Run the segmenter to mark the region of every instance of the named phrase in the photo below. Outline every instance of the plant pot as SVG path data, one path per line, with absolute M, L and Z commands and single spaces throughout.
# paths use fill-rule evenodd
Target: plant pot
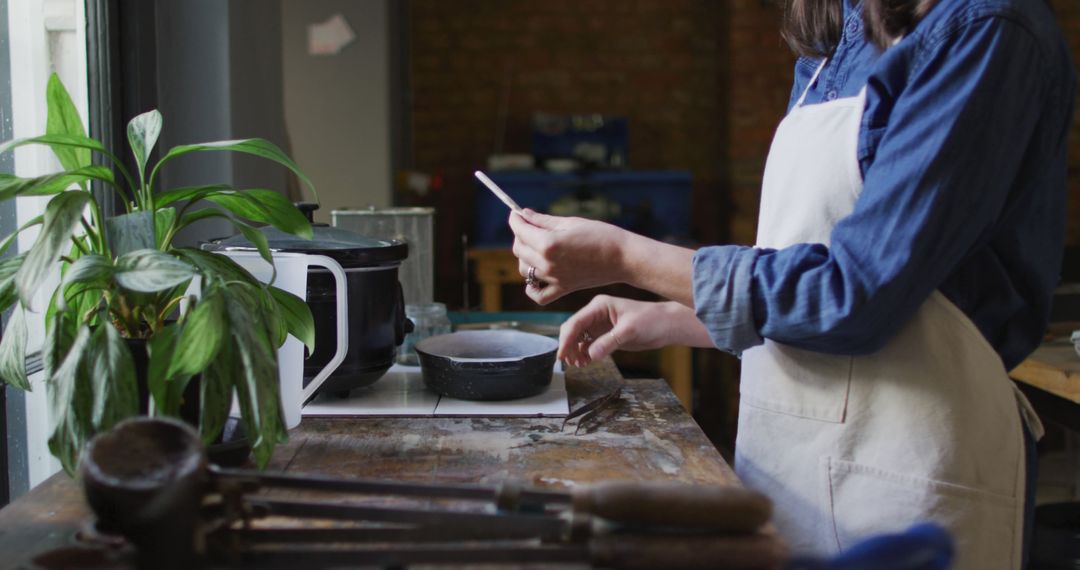
M 239 466 L 245 464 L 251 451 L 250 443 L 245 431 L 243 422 L 237 418 L 229 417 L 221 433 L 207 448 L 210 463 L 221 466 Z M 136 373 L 139 401 L 139 415 L 145 416 L 149 414 L 150 393 L 148 382 L 148 373 L 149 361 L 146 339 L 125 339 L 132 356 Z M 197 375 L 190 379 L 183 393 L 180 409 L 180 419 L 198 431 L 201 408 L 200 403 L 200 386 L 201 376 Z

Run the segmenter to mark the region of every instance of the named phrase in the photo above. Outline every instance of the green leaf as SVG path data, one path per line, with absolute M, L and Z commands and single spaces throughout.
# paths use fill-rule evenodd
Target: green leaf
M 56 153 L 56 149 L 85 149 L 102 153 L 117 162 L 116 157 L 109 152 L 100 142 L 84 135 L 58 134 L 49 134 L 8 141 L 0 145 L 0 153 L 6 152 L 22 146 L 33 144 L 40 144 L 50 146 Z M 72 170 L 81 166 L 67 169 Z
M 155 109 L 139 115 L 130 120 L 127 127 L 128 141 L 136 161 L 140 181 L 144 181 L 145 171 L 148 158 L 156 144 L 162 125 L 162 114 Z
M 186 260 L 196 267 L 206 281 L 237 281 L 247 283 L 254 286 L 259 286 L 259 281 L 252 276 L 249 272 L 227 256 L 191 248 L 179 248 L 172 250 L 174 254 Z M 209 284 L 204 282 L 204 288 Z
M 68 135 L 86 138 L 86 131 L 80 116 L 70 96 L 57 75 L 53 72 L 48 81 L 46 95 L 48 111 L 47 118 L 46 133 L 52 135 Z M 91 164 L 90 150 L 84 147 L 53 147 L 53 151 L 65 169 L 74 170 Z
M 115 256 L 121 256 L 140 249 L 152 249 L 156 248 L 155 214 L 149 211 L 138 211 L 112 217 L 105 220 L 106 235 L 111 252 Z
M 206 195 L 205 199 L 221 206 L 238 216 L 254 221 L 271 225 L 276 228 L 309 240 L 313 237 L 311 226 L 304 215 L 283 195 L 273 190 L 253 189 L 236 192 L 217 192 Z
M 209 445 L 219 436 L 227 420 L 232 407 L 233 393 L 233 386 L 229 376 L 232 366 L 233 356 L 224 353 L 213 361 L 200 377 L 200 431 L 204 444 Z
M 53 422 L 53 433 L 49 441 L 50 450 L 59 460 L 68 474 L 73 475 L 76 469 L 80 450 L 93 434 L 92 420 L 93 391 L 86 376 L 84 364 L 88 352 L 87 347 L 91 336 L 89 327 L 83 325 L 78 328 L 70 347 L 64 352 L 65 356 L 48 380 L 48 398 L 52 405 L 50 416 Z
M 0 255 L 7 251 L 11 244 L 15 242 L 19 234 L 29 228 L 43 223 L 44 219 L 44 215 L 38 215 L 25 223 L 14 232 L 5 238 L 0 244 Z
M 54 268 L 62 253 L 62 248 L 69 239 L 82 217 L 83 210 L 91 199 L 90 193 L 79 191 L 60 193 L 48 203 L 44 216 L 44 223 L 40 234 L 28 253 L 26 259 L 16 275 L 16 281 L 20 299 L 27 308 L 33 308 L 30 301 L 48 275 Z
M 66 302 L 63 295 L 63 290 L 62 282 L 72 264 L 78 259 L 82 257 L 82 251 L 73 242 L 67 253 L 67 259 L 62 258 L 59 264 L 60 270 L 61 284 L 52 291 L 48 305 L 46 309 L 45 320 L 47 328 L 53 322 L 53 318 L 59 313 L 66 311 L 68 309 L 62 307 Z
M 279 313 L 286 323 L 288 332 L 301 341 L 307 348 L 309 354 L 314 353 L 315 341 L 315 331 L 313 317 L 309 305 L 297 296 L 272 286 L 267 288 L 276 303 Z
M 25 259 L 26 254 L 20 254 L 13 257 L 3 259 L 0 263 L 0 312 L 5 310 L 17 299 L 14 277 L 20 267 Z
M 139 406 L 135 367 L 131 351 L 124 340 L 112 325 L 98 326 L 93 332 L 88 347 L 88 376 L 91 382 L 93 398 L 92 413 L 92 423 L 95 431 L 106 431 L 122 419 L 137 415 Z
M 71 478 L 75 478 L 80 450 L 80 446 L 73 440 L 72 433 L 73 430 L 68 427 L 68 422 L 64 421 L 56 424 L 53 428 L 53 432 L 48 441 L 48 446 L 51 454 L 59 460 L 66 474 Z
M 106 301 L 104 294 L 105 290 L 111 288 L 111 282 L 105 279 L 93 284 L 90 280 L 78 279 L 81 283 L 76 283 L 65 289 L 63 279 L 68 278 L 74 264 L 84 257 L 81 250 L 73 244 L 69 249 L 66 258 L 61 261 L 61 284 L 53 290 L 46 312 L 46 322 L 47 326 L 54 321 L 54 317 L 59 313 L 64 314 L 66 319 L 76 323 L 81 323 L 94 326 L 98 324 L 100 308 Z M 72 239 L 81 241 L 86 245 L 86 236 L 81 236 Z M 74 323 L 70 333 L 74 335 Z M 103 257 L 98 254 L 87 254 L 93 256 Z M 92 264 L 96 261 L 85 262 Z M 93 269 L 88 267 L 82 270 Z
M 207 200 L 224 208 L 236 216 L 254 221 L 271 225 L 281 230 L 305 239 L 313 239 L 310 223 L 302 213 L 284 196 L 276 191 L 263 189 L 234 190 L 227 186 L 201 186 L 180 189 L 164 193 L 155 198 L 155 202 L 158 206 L 167 205 L 186 200 Z M 185 225 L 202 218 L 216 216 L 202 210 L 185 217 Z
M 285 319 L 272 295 L 269 293 L 270 286 L 264 284 L 260 289 L 259 298 L 262 318 L 266 324 L 267 328 L 270 333 L 270 339 L 274 347 L 281 347 L 287 339 L 289 333 L 288 324 Z
M 215 286 L 205 291 L 201 300 L 197 302 L 185 318 L 178 342 L 165 376 L 171 378 L 184 375 L 190 376 L 202 372 L 218 354 L 224 344 L 226 333 L 229 332 L 223 299 Z
M 233 376 L 242 416 L 251 439 L 257 465 L 264 468 L 271 456 L 275 445 L 288 439 L 281 414 L 276 352 L 270 341 L 270 333 L 263 322 L 255 317 L 261 313 L 258 309 L 258 288 L 242 284 L 233 284 L 223 289 L 230 324 L 232 352 L 238 364 L 234 367 Z
M 260 255 L 264 260 L 273 265 L 273 261 L 266 236 L 257 229 L 241 221 L 231 218 L 233 225 L 251 242 L 255 245 Z M 271 282 L 276 278 L 276 267 L 275 265 Z
M 46 335 L 42 351 L 42 361 L 45 378 L 52 378 L 74 341 L 79 324 L 76 318 L 71 318 L 71 311 L 61 312 L 57 311 L 46 315 Z
M 175 209 L 170 207 L 166 208 L 159 207 L 155 212 L 154 223 L 155 244 L 157 249 L 166 250 L 167 245 L 165 241 L 168 232 L 174 222 L 175 222 L 177 213 Z
M 88 254 L 77 259 L 67 269 L 64 274 L 61 286 L 63 294 L 57 301 L 57 307 L 62 310 L 67 307 L 67 301 L 74 296 L 93 289 L 106 289 L 109 285 L 109 281 L 115 269 L 110 259 L 104 256 L 96 254 Z
M 53 407 L 53 417 L 58 418 L 64 415 L 64 409 L 71 399 L 66 390 L 74 388 L 74 384 L 66 381 L 74 379 L 77 372 L 81 367 L 88 351 L 86 350 L 90 340 L 91 334 L 90 328 L 85 325 L 78 325 L 75 331 L 74 337 L 70 345 L 55 353 L 62 356 L 59 360 L 59 364 L 53 372 L 49 381 L 57 384 L 58 387 L 66 392 L 59 394 L 61 398 L 51 400 Z M 55 349 L 62 349 L 58 345 Z
M 149 293 L 170 289 L 188 281 L 195 275 L 194 268 L 189 264 L 167 253 L 154 249 L 142 249 L 123 255 L 117 259 L 115 281 L 122 287 L 131 291 Z
M 68 293 L 66 302 L 71 313 L 71 318 L 92 327 L 104 323 L 111 324 L 110 315 L 101 312 L 102 308 L 108 309 L 102 288 L 96 289 L 88 287 L 78 293 Z
M 272 265 L 273 265 L 272 257 L 266 236 L 257 229 L 246 223 L 238 219 L 230 213 L 208 209 L 204 209 L 194 213 L 185 214 L 181 219 L 179 227 L 184 227 L 191 223 L 200 219 L 212 217 L 222 217 L 228 219 L 238 231 L 248 239 L 251 243 L 255 245 L 262 258 Z M 273 274 L 276 278 L 276 266 Z
M 98 141 L 85 136 L 62 134 L 48 134 L 40 136 L 13 140 L 0 144 L 0 154 L 22 146 L 34 144 L 40 144 L 48 146 L 56 153 L 58 149 L 87 149 L 98 152 L 109 158 L 127 182 L 130 187 L 134 188 L 135 184 L 121 161 Z
M 178 228 L 183 228 L 203 219 L 214 218 L 221 218 L 232 219 L 228 213 L 211 208 L 206 208 L 193 212 L 189 212 L 182 215 L 178 224 Z
M 13 311 L 4 329 L 3 336 L 0 340 L 0 379 L 16 387 L 28 391 L 32 390 L 27 376 L 25 363 L 26 355 L 26 346 L 28 333 L 25 318 L 25 312 L 21 306 L 17 306 Z
M 155 166 L 150 178 L 151 186 L 156 178 L 156 173 L 165 163 L 174 158 L 194 152 L 215 151 L 229 151 L 250 154 L 274 161 L 284 166 L 297 175 L 311 190 L 317 201 L 318 196 L 311 181 L 289 157 L 278 147 L 266 139 L 252 138 L 254 139 L 233 140 L 177 146 L 172 148 Z
M 160 208 L 166 206 L 179 202 L 193 200 L 199 200 L 207 194 L 220 191 L 232 191 L 231 187 L 227 185 L 207 185 L 205 186 L 185 187 L 159 193 L 155 195 L 155 206 Z
M 167 373 L 175 351 L 176 341 L 182 328 L 179 324 L 174 323 L 166 326 L 159 330 L 148 342 L 148 354 L 147 379 L 148 387 L 157 414 L 171 415 L 178 415 L 179 400 L 177 398 L 175 407 L 170 405 L 168 396 L 170 379 Z
M 0 174 L 0 201 L 19 196 L 38 196 L 55 194 L 63 191 L 73 184 L 81 183 L 91 179 L 101 180 L 111 184 L 116 184 L 111 170 L 103 166 L 97 165 L 90 165 L 67 171 L 31 178 L 23 178 L 5 174 Z
M 91 253 L 79 257 L 66 269 L 62 283 L 64 287 L 77 283 L 94 283 L 109 280 L 114 270 L 111 259 L 99 254 Z

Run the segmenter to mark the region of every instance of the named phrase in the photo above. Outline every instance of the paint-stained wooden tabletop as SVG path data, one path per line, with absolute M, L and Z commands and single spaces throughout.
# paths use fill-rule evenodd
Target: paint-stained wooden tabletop
M 564 427 L 562 418 L 308 418 L 290 434 L 289 443 L 279 446 L 268 470 L 347 477 L 382 478 L 418 482 L 495 483 L 510 479 L 535 487 L 565 488 L 584 483 L 615 479 L 679 481 L 727 486 L 739 484 L 732 471 L 662 380 L 623 380 L 613 363 L 609 359 L 584 369 L 570 369 L 566 375 L 571 411 L 622 384 L 621 399 L 600 414 L 599 421 L 578 428 L 573 420 Z M 76 484 L 60 473 L 0 512 L 0 552 L 5 553 L 4 567 L 35 567 L 29 562 L 52 548 L 79 546 L 74 533 L 91 518 Z
M 574 419 L 564 427 L 562 418 L 427 418 L 307 419 L 290 434 L 290 441 L 277 452 L 269 468 L 343 476 L 388 477 L 413 481 L 488 483 L 511 478 L 531 485 L 556 487 L 606 479 L 669 480 L 735 485 L 734 474 L 688 414 L 682 408 L 665 382 L 658 380 L 625 380 L 621 400 L 600 414 L 600 422 L 590 422 L 578 430 Z M 571 410 L 605 394 L 624 381 L 612 362 L 607 360 L 584 369 L 569 369 L 567 379 Z

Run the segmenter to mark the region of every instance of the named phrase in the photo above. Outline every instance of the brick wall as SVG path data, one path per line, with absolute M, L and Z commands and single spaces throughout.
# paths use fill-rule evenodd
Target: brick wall
M 762 173 L 775 128 L 785 113 L 791 87 L 794 57 L 779 35 L 780 9 L 773 4 L 754 0 L 730 0 L 729 4 L 728 41 L 730 68 L 727 85 L 730 102 L 727 126 L 730 141 L 728 159 L 729 198 L 731 207 L 730 238 L 735 243 L 752 244 L 755 240 Z
M 1074 246 L 1080 246 L 1080 95 L 1078 95 L 1077 105 L 1078 109 L 1074 116 L 1070 138 L 1069 159 L 1069 194 L 1067 244 Z M 1072 52 L 1074 65 L 1080 75 L 1080 3 L 1075 0 L 1052 0 L 1051 2 L 1056 12 L 1059 24 L 1066 37 Z
M 629 165 L 636 169 L 685 169 L 693 175 L 693 230 L 699 241 L 714 242 L 728 238 L 724 219 L 726 119 L 724 80 L 727 33 L 723 32 L 726 2 L 706 0 L 546 0 L 542 2 L 519 0 L 414 0 L 410 5 L 413 164 L 416 170 L 443 173 L 446 184 L 439 194 L 424 200 L 438 208 L 437 297 L 455 306 L 461 305 L 461 234 L 472 230 L 474 189 L 471 174 L 499 144 L 505 151 L 530 152 L 530 119 L 534 112 L 615 114 L 629 117 Z M 507 109 L 504 141 L 498 141 L 499 108 Z
M 443 174 L 447 183 L 440 193 L 415 201 L 438 207 L 437 297 L 456 306 L 461 304 L 461 235 L 472 231 L 474 187 L 469 175 L 495 149 L 529 151 L 529 119 L 534 111 L 565 113 L 605 112 L 630 118 L 630 166 L 640 169 L 687 169 L 694 175 L 693 235 L 703 242 L 754 242 L 761 176 L 773 129 L 784 113 L 790 85 L 793 58 L 779 37 L 777 3 L 754 0 L 546 0 L 540 3 L 523 0 L 413 0 L 410 5 L 411 130 L 413 166 L 418 170 Z M 1074 121 L 1070 161 L 1069 244 L 1080 245 L 1080 112 Z M 1080 4 L 1074 0 L 1052 0 L 1078 63 L 1080 59 Z M 499 141 L 500 107 L 506 105 L 505 133 Z

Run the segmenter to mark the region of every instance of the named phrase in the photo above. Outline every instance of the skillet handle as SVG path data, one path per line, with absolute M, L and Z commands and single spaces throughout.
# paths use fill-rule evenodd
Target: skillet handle
M 577 488 L 572 491 L 573 509 L 575 513 L 588 514 L 613 522 L 632 526 L 706 530 L 722 532 L 747 533 L 755 531 L 765 524 L 771 515 L 771 502 L 763 494 L 744 488 L 662 482 L 611 481 Z

